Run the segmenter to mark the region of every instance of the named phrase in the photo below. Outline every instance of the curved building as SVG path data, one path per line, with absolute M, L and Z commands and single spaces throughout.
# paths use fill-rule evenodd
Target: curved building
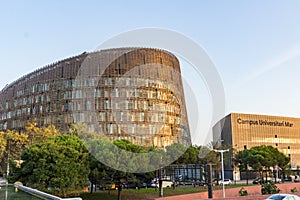
M 146 146 L 164 147 L 176 142 L 186 145 L 191 145 L 188 121 L 184 97 L 179 61 L 174 55 L 166 51 L 148 48 L 119 48 L 103 50 L 91 53 L 86 53 L 57 62 L 26 75 L 5 87 L 0 93 L 0 130 L 12 129 L 19 130 L 24 129 L 26 122 L 36 118 L 38 126 L 54 125 L 63 132 L 68 132 L 71 124 L 81 122 L 86 123 L 89 129 L 102 134 L 106 137 L 113 139 L 126 139 L 136 144 Z

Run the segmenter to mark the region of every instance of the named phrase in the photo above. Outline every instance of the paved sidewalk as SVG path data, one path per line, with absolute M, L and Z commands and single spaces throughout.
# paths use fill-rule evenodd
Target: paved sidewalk
M 257 200 L 261 200 L 266 199 L 266 198 L 271 195 L 261 195 L 261 187 L 262 186 L 259 185 L 255 186 L 248 186 L 244 187 L 247 191 L 248 192 L 248 196 L 244 197 L 239 197 L 239 192 L 240 188 L 233 188 L 227 189 L 225 190 L 226 196 L 225 200 L 234 200 L 238 199 L 247 200 L 253 200 L 253 199 Z M 197 193 L 182 195 L 165 197 L 161 198 L 157 198 L 154 200 L 197 200 L 208 199 L 208 193 L 206 192 L 200 192 L 202 193 Z M 295 188 L 299 191 L 300 191 L 300 183 L 285 183 L 283 184 L 277 184 L 278 188 L 280 189 L 280 193 L 291 193 L 291 189 Z M 216 190 L 214 191 L 213 192 L 213 199 L 216 200 L 221 200 L 223 196 L 222 190 Z M 295 193 L 300 196 L 300 192 Z

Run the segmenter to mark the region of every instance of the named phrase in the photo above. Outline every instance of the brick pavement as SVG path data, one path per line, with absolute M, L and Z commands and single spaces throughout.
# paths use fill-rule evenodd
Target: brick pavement
M 259 185 L 255 186 L 248 186 L 244 187 L 247 191 L 248 192 L 248 196 L 244 197 L 239 197 L 239 192 L 240 188 L 233 188 L 227 189 L 225 190 L 226 194 L 226 200 L 234 200 L 238 199 L 247 200 L 253 200 L 253 199 L 257 200 L 261 200 L 265 199 L 270 195 L 261 195 L 261 187 L 262 186 Z M 199 200 L 208 199 L 208 195 L 207 192 L 202 192 L 200 193 L 186 194 L 184 195 L 172 196 L 160 198 L 156 198 L 155 200 Z M 291 189 L 296 188 L 298 192 L 294 194 L 300 195 L 300 183 L 285 183 L 283 184 L 277 184 L 278 188 L 280 189 L 280 193 L 291 193 Z M 222 195 L 222 190 L 216 190 L 214 191 L 213 192 L 213 199 L 216 200 L 223 200 Z

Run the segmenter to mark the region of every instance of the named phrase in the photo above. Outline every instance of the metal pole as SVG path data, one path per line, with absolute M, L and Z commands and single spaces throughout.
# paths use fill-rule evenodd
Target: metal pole
M 208 198 L 211 199 L 213 198 L 212 183 L 212 164 L 210 163 L 206 165 L 210 166 L 209 167 L 207 177 L 208 175 L 207 179 L 208 181 L 207 180 L 208 184 Z
M 234 171 L 235 177 L 234 175 L 235 179 L 234 181 L 236 186 L 237 177 L 236 176 L 237 172 L 235 171 Z M 235 168 L 234 170 L 236 170 Z
M 118 200 L 121 200 L 121 195 L 122 187 L 121 180 L 119 177 L 118 184 Z
M 163 193 L 162 180 L 162 168 L 160 168 L 159 171 L 159 197 L 163 197 Z
M 223 151 L 221 151 L 221 158 L 222 172 L 222 186 L 223 194 L 223 198 L 225 198 L 225 191 L 224 184 L 225 186 L 224 181 L 224 166 L 223 155 Z
M 10 171 L 9 159 L 10 153 L 10 140 L 8 140 L 8 149 L 7 162 L 7 171 L 6 178 L 8 181 L 8 178 Z
M 224 167 L 223 154 L 224 152 L 228 152 L 230 150 L 228 149 L 224 150 L 215 150 L 213 151 L 221 153 L 221 158 L 222 172 L 222 186 L 223 194 L 223 198 L 225 198 L 225 194 L 224 181 Z

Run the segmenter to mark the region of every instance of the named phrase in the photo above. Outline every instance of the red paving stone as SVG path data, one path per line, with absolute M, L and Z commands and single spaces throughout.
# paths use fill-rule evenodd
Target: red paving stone
M 235 188 L 225 189 L 226 196 L 225 200 L 234 200 L 238 199 L 247 200 L 261 200 L 266 199 L 266 198 L 271 195 L 261 195 L 261 187 L 262 186 L 259 185 L 255 186 L 248 186 L 244 187 L 247 191 L 248 192 L 248 196 L 244 197 L 239 197 L 239 192 L 240 188 Z M 208 195 L 207 192 L 200 192 L 202 193 L 197 193 L 182 195 L 157 198 L 154 200 L 195 200 L 208 199 Z M 296 188 L 298 192 L 294 194 L 300 195 L 300 183 L 285 183 L 283 184 L 277 184 L 278 188 L 280 189 L 280 193 L 291 193 L 291 189 Z M 216 200 L 222 200 L 225 198 L 222 198 L 223 196 L 222 190 L 216 190 L 214 191 L 213 192 L 213 199 Z

